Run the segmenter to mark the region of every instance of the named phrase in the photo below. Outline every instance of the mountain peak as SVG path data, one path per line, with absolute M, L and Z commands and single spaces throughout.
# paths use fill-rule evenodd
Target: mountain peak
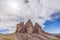
M 20 24 L 17 24 L 17 28 L 16 32 L 24 32 L 22 30 L 24 27 L 24 22 L 20 22 Z
M 25 32 L 29 33 L 33 33 L 33 25 L 30 19 L 29 19 L 25 25 L 27 31 Z
M 32 26 L 32 23 L 30 19 L 26 22 L 26 25 L 30 25 L 31 24 Z
M 41 28 L 41 26 L 37 23 L 35 23 L 34 27 L 42 29 Z
M 26 22 L 25 26 L 24 23 L 25 22 L 20 22 L 20 24 L 17 24 L 17 32 L 22 33 L 29 33 L 30 34 L 35 33 L 42 34 L 44 32 L 41 27 L 38 23 L 35 23 L 34 27 L 30 19 Z
M 35 23 L 34 28 L 34 33 L 43 34 L 43 31 L 41 27 L 38 23 Z

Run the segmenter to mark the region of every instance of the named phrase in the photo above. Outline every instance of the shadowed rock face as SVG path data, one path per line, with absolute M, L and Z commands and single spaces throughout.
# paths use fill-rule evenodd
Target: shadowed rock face
M 17 24 L 17 28 L 16 32 L 24 33 L 24 22 L 19 23 L 21 24 Z
M 41 27 L 37 22 L 34 26 L 34 33 L 43 34 L 44 32 Z

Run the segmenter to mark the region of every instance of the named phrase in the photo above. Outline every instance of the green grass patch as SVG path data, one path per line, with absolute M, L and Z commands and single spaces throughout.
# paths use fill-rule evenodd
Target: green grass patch
M 5 38 L 2 40 L 12 40 L 9 38 Z

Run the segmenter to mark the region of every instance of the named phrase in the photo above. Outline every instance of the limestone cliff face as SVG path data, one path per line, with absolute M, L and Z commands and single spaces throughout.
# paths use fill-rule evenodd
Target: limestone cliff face
M 24 26 L 24 22 L 20 22 L 20 24 L 17 24 L 17 28 L 16 32 L 23 33 L 27 33 L 31 34 L 34 33 L 43 34 L 44 32 L 41 27 L 38 23 L 35 23 L 34 27 L 31 21 L 32 20 L 28 20 Z
M 34 26 L 34 33 L 43 34 L 44 32 L 41 27 L 37 22 Z
M 24 28 L 24 22 L 20 22 L 20 24 L 17 24 L 17 28 L 16 32 L 18 32 L 23 33 L 24 31 L 23 32 Z
M 27 34 L 28 33 L 33 33 L 33 25 L 31 21 L 32 20 L 28 20 L 26 24 L 25 25 Z

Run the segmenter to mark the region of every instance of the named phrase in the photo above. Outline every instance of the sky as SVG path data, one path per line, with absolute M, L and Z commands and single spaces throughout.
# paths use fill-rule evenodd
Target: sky
M 41 25 L 44 31 L 51 33 L 60 33 L 60 0 L 0 0 L 0 33 L 5 34 L 14 33 L 16 30 L 16 26 L 19 22 L 23 22 L 23 20 L 25 24 L 27 20 L 30 19 L 31 19 L 34 25 L 36 22 L 40 24 L 38 25 Z
M 59 34 L 60 32 L 60 11 L 56 12 L 53 12 L 55 13 L 51 15 L 52 21 L 51 20 L 47 20 L 44 24 L 45 25 L 44 30 L 47 32 L 57 34 L 55 33 Z

